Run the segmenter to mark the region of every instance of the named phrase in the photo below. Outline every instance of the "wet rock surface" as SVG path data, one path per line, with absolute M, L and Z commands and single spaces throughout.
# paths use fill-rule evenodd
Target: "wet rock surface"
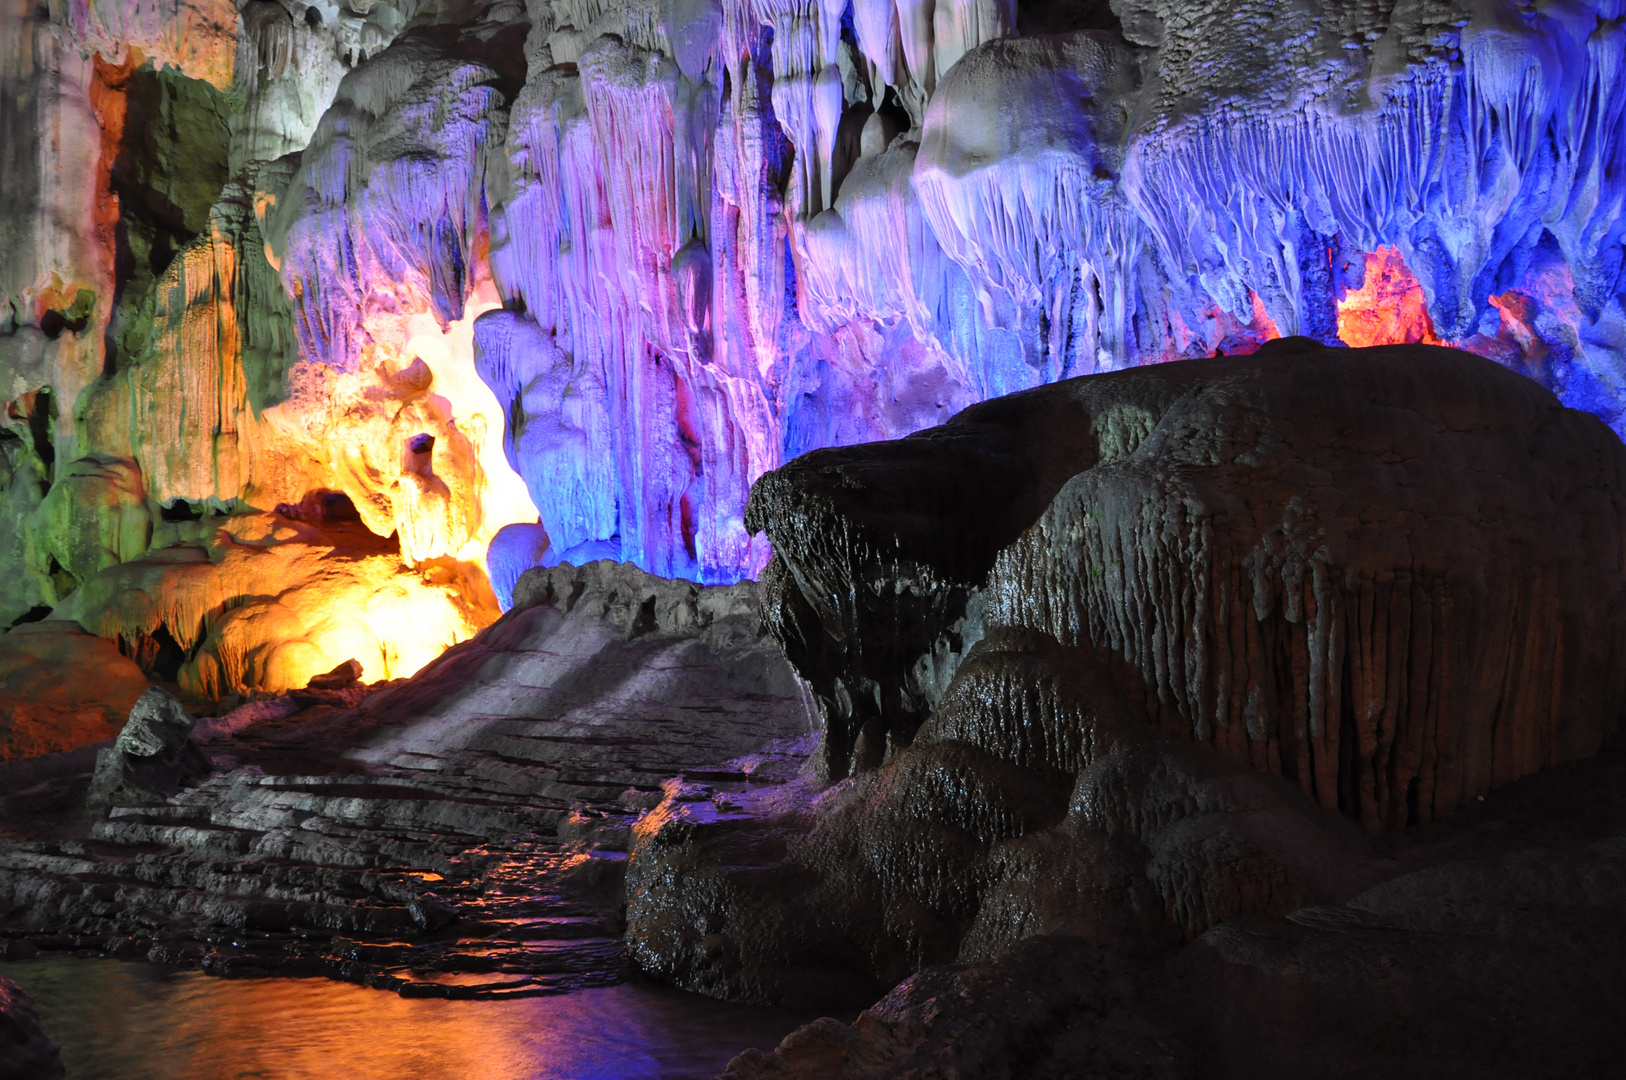
M 10 957 L 57 950 L 146 957 L 224 974 L 319 973 L 420 995 L 469 996 L 551 992 L 618 981 L 629 972 L 621 935 L 620 890 L 629 825 L 673 784 L 722 800 L 727 790 L 774 786 L 792 774 L 807 752 L 810 714 L 794 676 L 762 629 L 752 586 L 705 590 L 612 564 L 534 572 L 520 581 L 514 612 L 410 681 L 373 689 L 311 689 L 200 721 L 193 736 L 213 758 L 213 773 L 154 805 L 113 805 L 105 816 L 78 812 L 90 771 L 87 751 L 9 765 L 0 862 L 0 941 Z
M 60 1080 L 65 1075 L 58 1047 L 42 1032 L 38 1012 L 24 991 L 13 981 L 0 976 L 0 1080 Z
M 761 585 L 706 589 L 606 563 L 528 572 L 515 583 L 513 612 L 409 681 L 372 689 L 329 678 L 190 727 L 215 771 L 161 801 L 80 817 L 90 750 L 0 766 L 9 836 L 0 843 L 0 938 L 10 956 L 53 950 L 147 956 L 223 974 L 318 972 L 426 996 L 554 993 L 643 973 L 718 998 L 836 1010 L 872 1005 L 852 1024 L 825 1019 L 729 1066 L 730 1079 L 899 1077 L 1604 1077 L 1620 1058 L 1626 982 L 1626 750 L 1619 745 L 1623 448 L 1601 426 L 1512 377 L 1441 349 L 1393 349 L 1325 358 L 1291 340 L 1254 358 L 1128 373 L 997 401 L 907 445 L 821 453 L 763 482 L 753 516 L 773 528 L 777 561 Z M 817 769 L 806 769 L 813 708 L 825 722 Z

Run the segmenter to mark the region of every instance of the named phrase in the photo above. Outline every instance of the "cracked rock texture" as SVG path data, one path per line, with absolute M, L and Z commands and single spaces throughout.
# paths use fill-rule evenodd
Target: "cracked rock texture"
M 88 807 L 97 811 L 114 806 L 160 803 L 206 776 L 211 769 L 208 759 L 191 737 L 197 721 L 186 712 L 182 704 L 163 690 L 155 687 L 146 691 L 136 702 L 126 723 L 111 746 L 99 751 L 86 802 Z

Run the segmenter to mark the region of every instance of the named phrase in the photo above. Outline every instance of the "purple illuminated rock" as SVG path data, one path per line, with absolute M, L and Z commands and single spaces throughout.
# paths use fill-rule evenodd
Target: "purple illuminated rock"
M 1619 1051 L 1622 873 L 1621 723 L 1626 447 L 1596 418 L 1564 407 L 1537 385 L 1465 353 L 1420 346 L 1335 352 L 1300 337 L 1245 358 L 1192 361 L 1066 382 L 976 406 L 941 428 L 893 443 L 807 454 L 757 484 L 750 521 L 771 529 L 777 558 L 762 582 L 769 621 L 821 701 L 826 775 L 857 774 L 713 816 L 673 792 L 636 827 L 627 878 L 629 946 L 644 971 L 713 996 L 847 1008 L 880 996 L 852 1025 L 826 1019 L 795 1032 L 774 1052 L 736 1058 L 729 1077 L 846 1080 L 886 1076 L 1559 1076 L 1599 1069 Z
M 1618 167 L 1626 134 L 1626 42 L 1618 0 L 1533 10 L 1508 2 L 1369 5 L 1150 0 L 1084 5 L 855 0 L 850 11 L 764 0 L 634 6 L 378 1 L 340 15 L 324 3 L 208 3 L 133 15 L 113 4 L 1 11 L 6 99 L 22 103 L 0 191 L 0 216 L 18 254 L 0 276 L 0 381 L 6 384 L 9 480 L 0 533 L 12 617 L 60 598 L 70 579 L 140 553 L 148 500 L 267 508 L 319 489 L 343 490 L 379 535 L 397 532 L 408 565 L 490 546 L 502 526 L 540 521 L 560 562 L 614 555 L 660 575 L 721 584 L 757 575 L 770 553 L 742 524 L 753 480 L 808 449 L 903 437 L 978 401 L 1073 376 L 1251 348 L 1282 333 L 1353 344 L 1445 340 L 1494 359 L 1626 431 L 1626 186 Z M 506 538 L 489 556 L 504 596 L 537 547 Z M 83 511 L 117 493 L 118 511 L 96 525 Z M 433 430 L 433 467 L 405 442 Z M 1406 294 L 1404 320 L 1379 299 Z
M 765 617 L 819 701 L 824 737 L 817 766 L 834 787 L 730 821 L 703 821 L 672 798 L 645 821 L 628 870 L 629 941 L 645 971 L 716 996 L 833 1004 L 884 989 L 925 964 L 992 960 L 1035 933 L 1080 932 L 1123 950 L 1162 950 L 1237 920 L 1342 904 L 1399 869 L 1373 845 L 1453 817 L 1532 774 L 1593 759 L 1619 731 L 1626 698 L 1619 651 L 1626 636 L 1626 447 L 1595 417 L 1564 407 L 1538 385 L 1466 353 L 1424 346 L 1335 351 L 1303 338 L 1283 340 L 1251 357 L 1189 361 L 1068 381 L 975 406 L 947 425 L 898 442 L 809 453 L 757 483 L 748 521 L 769 531 L 777 555 L 762 579 Z M 1609 882 L 1587 918 L 1618 901 L 1611 854 L 1601 849 L 1583 859 Z

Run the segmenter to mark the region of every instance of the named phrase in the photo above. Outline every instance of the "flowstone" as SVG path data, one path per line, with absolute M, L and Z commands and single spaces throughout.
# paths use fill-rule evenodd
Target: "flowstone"
M 1626 690 L 1619 672 L 1626 576 L 1626 447 L 1596 418 L 1566 408 L 1540 387 L 1467 353 L 1416 345 L 1339 352 L 1289 338 L 1247 357 L 1189 361 L 1069 381 L 974 406 L 946 425 L 897 442 L 808 454 L 757 483 L 748 520 L 775 545 L 762 588 L 768 622 L 820 702 L 825 779 L 727 820 L 706 820 L 673 794 L 637 827 L 627 878 L 629 944 L 643 968 L 689 989 L 731 998 L 848 1007 L 933 964 L 973 967 L 914 977 L 855 1027 L 809 1030 L 733 1075 L 831 1077 L 965 1075 L 1075 1075 L 1122 1057 L 1108 1075 L 1178 1076 L 1209 1052 L 1224 1054 L 1222 1076 L 1291 1075 L 1333 1042 L 1346 1048 L 1352 1074 L 1427 1075 L 1441 1055 L 1407 1056 L 1376 1035 L 1412 1007 L 1430 1014 L 1413 1046 L 1436 1043 L 1498 1076 L 1539 1067 L 1530 1048 L 1576 1032 L 1555 1071 L 1604 1055 L 1620 994 L 1599 968 L 1555 990 L 1578 960 L 1559 926 L 1574 925 L 1607 957 L 1623 954 L 1610 920 L 1626 899 L 1618 862 L 1626 815 L 1610 791 Z M 1518 979 L 1525 1035 L 1497 1040 L 1501 1060 L 1475 1043 L 1476 1005 Z M 1420 959 L 1446 947 L 1376 932 L 1440 933 L 1498 977 L 1449 985 Z M 1331 1037 L 1291 1003 L 1302 975 L 1339 1032 Z M 1046 948 L 1088 959 L 1051 980 L 1028 973 Z M 1529 824 L 1501 834 L 1483 819 L 1504 797 Z M 1393 1002 L 1357 990 L 1388 970 Z M 1037 937 L 1033 963 L 1000 960 Z M 1593 885 L 1540 890 L 1545 877 Z
M 1284 333 L 1353 345 L 1446 341 L 1487 356 L 1626 431 L 1626 187 L 1617 164 L 1626 145 L 1626 37 L 1620 0 L 1535 9 L 1514 0 L 1280 4 L 1251 0 L 790 4 L 777 0 L 650 4 L 628 0 L 370 0 L 363 10 L 322 0 L 202 0 L 137 7 L 105 1 L 0 6 L 1 181 L 0 384 L 0 425 L 34 454 L 0 507 L 0 566 L 16 567 L 43 491 L 83 460 L 133 462 L 154 515 L 177 500 L 268 509 L 320 489 L 344 491 L 379 535 L 398 532 L 407 565 L 446 556 L 475 563 L 496 542 L 497 595 L 507 598 L 518 560 L 624 558 L 651 572 L 718 584 L 756 576 L 770 553 L 741 520 L 753 480 L 808 449 L 903 437 L 988 397 L 1128 365 L 1249 350 Z M 0 605 L 12 618 L 65 595 L 72 576 L 137 542 L 140 513 L 70 513 L 54 504 L 41 526 L 78 567 L 54 583 L 48 557 L 5 579 Z M 514 525 L 545 530 L 550 547 L 497 536 Z M 97 542 L 60 536 L 64 514 L 98 530 Z
M 1211 745 L 1233 759 L 1288 778 L 1312 799 L 1376 832 L 1429 821 L 1526 773 L 1594 755 L 1617 726 L 1626 695 L 1619 643 L 1626 624 L 1626 451 L 1607 428 L 1531 383 L 1468 354 L 1423 346 L 1332 351 L 1306 339 L 1282 339 L 1246 359 L 1191 361 L 1078 380 L 975 406 L 944 426 L 900 442 L 810 454 L 758 482 L 748 520 L 771 536 L 777 557 L 765 578 L 772 622 L 796 665 L 818 690 L 827 721 L 824 763 L 833 779 L 895 753 L 934 714 L 938 739 L 976 742 L 1013 761 L 1076 772 L 1101 755 L 1073 713 L 1086 700 L 1032 667 L 1050 653 L 1063 670 L 1090 666 L 1086 651 L 1100 648 L 1139 673 L 1148 728 Z

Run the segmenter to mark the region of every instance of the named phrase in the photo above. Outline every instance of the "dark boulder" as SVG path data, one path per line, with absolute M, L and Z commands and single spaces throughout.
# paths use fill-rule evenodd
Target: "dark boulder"
M 41 1028 L 39 1014 L 26 993 L 13 981 L 0 976 L 0 1080 L 60 1080 L 65 1074 L 58 1046 L 47 1037 Z
M 104 809 L 111 806 L 161 803 L 185 786 L 206 777 L 212 769 L 209 760 L 191 737 L 196 721 L 175 698 L 157 687 L 145 691 L 132 708 L 128 721 L 112 745 L 99 752 L 86 802 L 91 809 Z
M 1324 1041 L 1315 1019 L 1289 1013 L 1304 954 L 1320 972 L 1393 970 L 1410 1003 L 1447 988 L 1425 968 L 1423 900 L 1397 902 L 1406 936 L 1363 923 L 1359 932 L 1384 947 L 1338 963 L 1342 929 L 1291 930 L 1301 912 L 1340 912 L 1410 874 L 1446 874 L 1471 900 L 1484 875 L 1434 869 L 1566 843 L 1578 819 L 1549 785 L 1537 804 L 1544 824 L 1463 838 L 1476 813 L 1571 769 L 1604 793 L 1626 692 L 1626 446 L 1595 417 L 1566 408 L 1541 386 L 1470 354 L 1419 345 L 1343 351 L 1288 339 L 1251 356 L 1175 363 L 1064 382 L 973 407 L 945 426 L 898 442 L 813 452 L 762 478 L 752 494 L 750 524 L 769 530 L 776 556 L 762 582 L 765 618 L 815 692 L 824 721 L 822 779 L 753 813 L 714 820 L 671 797 L 636 828 L 627 877 L 629 947 L 644 970 L 689 989 L 736 999 L 850 1006 L 933 964 L 992 964 L 1033 936 L 1077 936 L 1146 979 L 1178 955 L 1190 979 L 1164 1014 L 1199 1053 L 1225 1053 L 1243 1076 L 1268 1046 L 1289 1073 Z M 1527 917 L 1528 901 L 1483 897 L 1512 935 L 1461 945 L 1500 973 L 1495 986 L 1463 987 L 1437 1011 L 1439 1036 L 1475 1043 L 1466 1019 L 1525 965 L 1550 1006 L 1528 1009 L 1543 1040 L 1563 1030 L 1566 1012 L 1619 1013 L 1621 989 L 1554 993 L 1567 954 L 1513 940 L 1569 918 L 1602 926 L 1626 900 L 1612 857 L 1590 849 L 1574 857 L 1589 890 Z M 1398 1013 L 1361 995 L 1363 974 L 1318 993 L 1359 1038 L 1351 1060 L 1391 1061 L 1369 1036 Z M 1246 926 L 1273 926 L 1298 951 L 1255 948 Z M 875 1027 L 831 1041 L 904 1052 Z M 1602 973 L 1622 954 L 1614 937 L 1593 934 Z M 1626 818 L 1610 809 L 1598 837 L 1618 838 Z M 1576 1053 L 1601 1053 L 1590 1034 Z
M 1617 728 L 1626 696 L 1626 448 L 1596 417 L 1563 407 L 1547 390 L 1480 357 L 1428 345 L 1330 350 L 1303 339 L 1282 339 L 1250 357 L 1178 362 L 1063 382 L 972 407 L 944 426 L 895 442 L 813 452 L 760 479 L 752 494 L 747 523 L 770 534 L 776 556 L 763 578 L 766 618 L 818 695 L 825 717 L 824 770 L 834 780 L 909 744 L 947 691 L 960 662 L 984 633 L 1003 627 L 1050 648 L 1103 648 L 1141 673 L 1147 723 L 1291 780 L 1320 805 L 1339 810 L 1373 832 L 1431 820 L 1524 774 L 1593 755 Z

